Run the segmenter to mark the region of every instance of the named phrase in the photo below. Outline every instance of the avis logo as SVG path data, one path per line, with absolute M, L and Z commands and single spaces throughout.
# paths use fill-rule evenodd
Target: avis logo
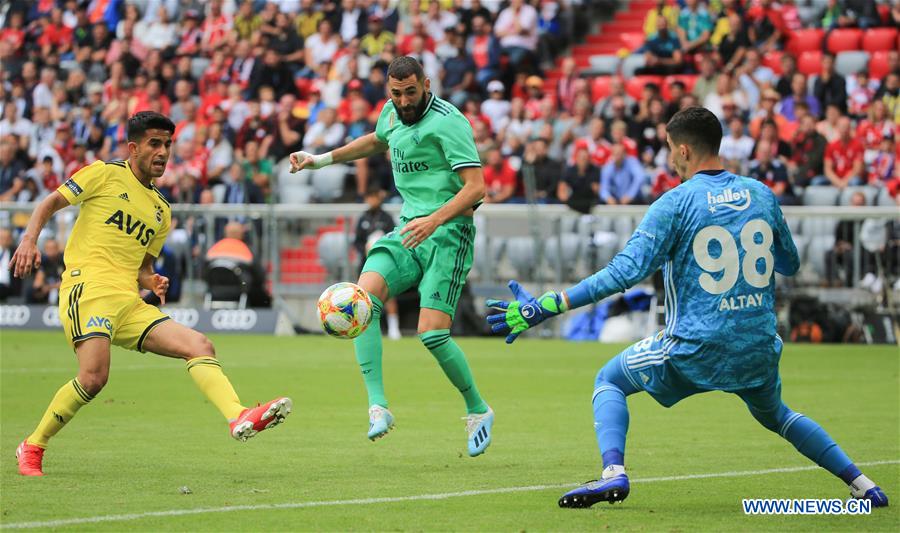
M 86 326 L 88 328 L 94 327 L 103 328 L 107 330 L 107 331 L 111 331 L 111 323 L 108 318 L 102 317 L 92 316 L 89 320 Z
M 707 191 L 708 208 L 711 213 L 715 213 L 718 207 L 725 207 L 737 211 L 742 211 L 748 208 L 751 202 L 751 197 L 749 189 L 734 191 L 730 188 L 726 188 L 722 193 L 714 196 L 711 192 Z

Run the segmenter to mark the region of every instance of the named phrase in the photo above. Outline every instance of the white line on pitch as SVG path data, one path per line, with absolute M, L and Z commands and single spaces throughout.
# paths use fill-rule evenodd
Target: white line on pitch
M 535 491 L 573 487 L 575 483 L 554 484 L 470 490 L 454 492 L 405 496 L 336 500 L 314 501 L 273 504 L 242 505 L 208 508 L 178 509 L 174 510 L 99 516 L 43 521 L 23 522 L 5 524 L 0 527 L 11 529 L 42 528 L 54 528 L 73 525 L 107 522 L 130 521 L 150 518 L 246 511 L 290 509 L 330 506 L 359 505 L 428 500 L 439 500 L 460 497 Z M 631 483 L 646 483 L 715 478 L 740 477 L 779 473 L 787 473 L 817 470 L 821 467 L 809 466 L 778 468 L 753 471 L 738 471 L 633 479 Z M 884 460 L 856 463 L 858 466 L 869 466 L 895 464 L 900 464 L 900 460 Z

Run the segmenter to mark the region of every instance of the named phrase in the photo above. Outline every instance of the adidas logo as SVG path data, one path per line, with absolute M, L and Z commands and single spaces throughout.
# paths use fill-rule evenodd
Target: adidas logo
M 65 424 L 65 420 L 64 417 L 59 414 L 55 412 L 53 412 L 53 415 L 57 422 L 61 424 Z
M 439 292 L 435 291 L 431 296 L 431 299 L 438 301 L 441 301 L 441 297 Z
M 120 193 L 122 194 L 118 195 L 119 198 L 125 200 L 125 201 L 129 201 L 129 199 L 127 193 Z

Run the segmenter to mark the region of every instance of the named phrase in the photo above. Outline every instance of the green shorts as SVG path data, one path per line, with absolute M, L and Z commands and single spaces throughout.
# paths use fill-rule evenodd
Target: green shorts
M 430 237 L 413 249 L 403 248 L 400 229 L 408 222 L 401 219 L 400 225 L 377 241 L 369 251 L 362 272 L 377 272 L 386 280 L 390 296 L 396 296 L 417 285 L 420 298 L 420 307 L 434 309 L 445 312 L 453 319 L 462 289 L 473 261 L 475 229 L 473 223 L 455 220 L 438 227 Z

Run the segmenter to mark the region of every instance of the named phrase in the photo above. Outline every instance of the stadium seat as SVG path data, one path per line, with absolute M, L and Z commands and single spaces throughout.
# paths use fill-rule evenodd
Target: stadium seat
M 817 236 L 834 236 L 835 230 L 839 221 L 835 218 L 829 217 L 807 217 L 802 219 L 801 228 L 801 235 L 810 238 Z
M 615 74 L 617 71 L 621 60 L 615 55 L 592 55 L 590 58 L 590 72 L 594 74 L 601 74 L 608 75 Z
M 312 185 L 315 192 L 315 197 L 320 201 L 327 202 L 337 200 L 343 193 L 346 176 L 349 171 L 347 165 L 331 165 L 315 171 L 312 177 Z
M 839 197 L 839 205 L 846 206 L 851 205 L 851 199 L 854 193 L 861 192 L 866 196 L 866 205 L 870 206 L 875 205 L 875 201 L 877 197 L 879 190 L 876 186 L 865 186 L 852 186 L 844 188 Z
M 636 70 L 645 66 L 645 58 L 643 54 L 631 54 L 624 59 L 621 64 L 621 75 L 625 78 L 631 78 L 634 74 Z
M 627 79 L 625 87 L 626 89 L 626 93 L 636 100 L 640 100 L 645 85 L 649 83 L 655 83 L 661 87 L 663 79 L 663 76 L 653 75 L 638 75 Z
M 594 234 L 593 241 L 595 254 L 593 268 L 597 270 L 604 268 L 619 250 L 619 237 L 614 233 L 607 231 L 599 231 Z
M 826 44 L 828 51 L 835 54 L 840 52 L 852 50 L 859 50 L 861 46 L 862 30 L 855 28 L 841 28 L 832 30 L 828 35 Z
M 207 57 L 197 56 L 191 58 L 191 67 L 190 69 L 191 75 L 196 81 L 202 78 L 204 73 L 208 67 L 211 61 Z
M 622 215 L 614 218 L 612 227 L 614 232 L 621 237 L 626 237 L 630 238 L 635 228 L 634 219 L 629 215 Z
M 537 268 L 537 249 L 535 239 L 530 237 L 512 237 L 507 240 L 506 245 L 506 254 L 508 259 L 520 278 L 529 279 L 533 278 Z
M 782 73 L 782 69 L 781 60 L 783 53 L 782 51 L 773 50 L 765 54 L 762 59 L 762 64 L 767 67 L 773 70 L 775 74 L 780 76 Z
M 800 233 L 802 219 L 798 217 L 785 217 L 787 223 L 792 233 L 792 234 L 796 234 Z
M 493 277 L 502 258 L 505 246 L 504 240 L 499 238 L 491 238 L 490 240 L 483 234 L 476 234 L 474 246 L 474 265 L 479 275 L 482 280 Z
M 822 29 L 815 28 L 813 29 L 803 29 L 794 31 L 787 43 L 786 50 L 791 53 L 797 55 L 805 51 L 821 51 L 824 32 Z
M 889 51 L 897 48 L 898 30 L 895 28 L 870 28 L 865 31 L 862 38 L 862 49 L 869 52 L 882 51 Z
M 897 205 L 896 201 L 891 195 L 889 190 L 885 187 L 881 187 L 877 196 L 876 205 L 880 206 L 889 207 L 896 207 Z
M 800 258 L 800 264 L 803 264 L 807 259 L 806 253 L 810 238 L 802 235 L 792 233 L 792 238 L 797 249 L 799 260 Z
M 323 266 L 335 277 L 343 280 L 349 272 L 343 272 L 344 268 L 349 266 L 350 243 L 349 236 L 342 231 L 331 231 L 323 233 L 320 237 L 317 244 L 317 248 L 319 259 Z
M 817 25 L 820 21 L 820 17 L 821 7 L 816 5 L 798 5 L 797 8 L 799 16 L 804 26 L 809 27 Z
M 836 72 L 846 77 L 855 75 L 858 72 L 866 70 L 869 62 L 869 53 L 864 51 L 854 51 L 843 51 L 836 55 L 835 68 Z
M 832 206 L 836 205 L 841 191 L 837 188 L 829 185 L 819 186 L 814 185 L 805 188 L 803 196 L 803 204 L 815 206 Z
M 578 263 L 585 255 L 589 242 L 588 238 L 575 233 L 567 232 L 557 236 L 552 236 L 547 239 L 545 246 L 546 256 L 550 265 L 555 268 L 560 269 L 566 278 L 573 272 Z
M 608 96 L 611 91 L 610 87 L 612 78 L 609 76 L 596 76 L 591 83 L 591 94 L 592 100 L 595 104 L 599 100 Z
M 230 258 L 219 257 L 209 261 L 205 269 L 204 277 L 207 285 L 207 289 L 204 298 L 204 308 L 208 310 L 213 309 L 232 308 L 245 309 L 249 291 L 252 284 L 252 274 L 247 264 L 243 264 Z
M 823 52 L 819 51 L 805 51 L 800 54 L 797 65 L 798 71 L 808 76 L 817 75 L 821 70 Z
M 634 52 L 643 46 L 646 40 L 646 35 L 642 32 L 625 32 L 618 35 L 624 47 L 628 49 L 630 52 Z
M 283 184 L 279 184 L 279 202 L 285 204 L 299 205 L 311 203 L 314 196 L 314 190 L 311 186 L 305 185 Z
M 686 93 L 691 93 L 698 77 L 698 75 L 683 74 L 681 75 L 671 75 L 666 77 L 663 82 L 661 89 L 661 94 L 664 100 L 669 101 L 671 98 L 670 89 L 670 85 L 676 81 L 680 81 L 685 84 L 686 88 L 685 89 Z
M 889 51 L 876 51 L 871 54 L 869 62 L 869 76 L 873 79 L 882 79 L 889 73 L 890 69 L 888 59 Z
M 812 238 L 807 248 L 807 260 L 816 274 L 821 278 L 825 278 L 825 253 L 833 248 L 835 243 L 835 236 L 831 234 L 829 235 L 819 235 Z

